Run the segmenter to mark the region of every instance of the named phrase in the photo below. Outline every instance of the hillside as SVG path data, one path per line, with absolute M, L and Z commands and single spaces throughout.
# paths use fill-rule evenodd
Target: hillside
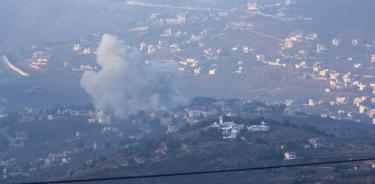
M 198 171 L 252 167 L 297 163 L 368 157 L 375 151 L 374 128 L 366 125 L 353 125 L 353 122 L 345 122 L 308 116 L 303 117 L 271 115 L 266 118 L 261 116 L 251 117 L 225 117 L 226 121 L 232 121 L 247 128 L 252 125 L 259 125 L 262 121 L 271 129 L 263 132 L 255 132 L 243 128 L 235 139 L 223 139 L 223 133 L 221 129 L 213 127 L 213 122 L 219 120 L 213 120 L 202 122 L 196 125 L 189 125 L 172 134 L 155 139 L 149 139 L 143 140 L 136 144 L 132 145 L 116 154 L 92 165 L 88 169 L 76 171 L 70 178 L 102 177 L 181 172 Z M 339 178 L 356 175 L 358 171 L 347 169 L 357 167 L 357 163 L 343 165 L 320 167 L 284 169 L 255 172 L 196 176 L 190 177 L 175 177 L 134 181 L 134 183 L 207 183 L 243 183 L 283 183 L 319 181 L 326 183 L 334 183 Z M 285 160 L 284 155 L 287 151 L 297 153 L 297 159 Z M 359 163 L 360 167 L 365 169 L 358 173 L 368 172 L 370 167 L 369 163 Z M 317 143 L 312 142 L 311 139 L 316 139 Z M 371 169 L 371 173 L 375 172 Z

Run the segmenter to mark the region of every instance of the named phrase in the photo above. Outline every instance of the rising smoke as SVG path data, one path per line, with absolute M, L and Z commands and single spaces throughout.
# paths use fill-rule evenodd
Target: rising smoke
M 124 42 L 120 41 L 116 37 L 109 35 L 104 35 L 97 50 L 97 62 L 101 67 L 100 72 L 86 71 L 83 75 L 81 81 L 81 85 L 92 98 L 94 104 L 97 109 L 109 111 L 113 112 L 117 117 L 125 117 L 130 114 L 134 114 L 140 111 L 154 111 L 176 107 L 187 103 L 187 99 L 183 96 L 177 86 L 181 80 L 181 76 L 176 63 L 166 63 L 154 62 L 150 64 L 144 64 L 140 59 L 140 54 L 137 49 L 125 46 Z

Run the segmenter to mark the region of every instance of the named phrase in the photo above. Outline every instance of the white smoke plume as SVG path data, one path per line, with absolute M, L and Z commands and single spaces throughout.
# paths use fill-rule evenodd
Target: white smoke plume
M 181 76 L 176 63 L 162 63 L 158 62 L 146 64 L 140 60 L 140 54 L 137 49 L 125 46 L 124 42 L 117 39 L 117 37 L 109 35 L 103 35 L 99 46 L 97 50 L 97 63 L 101 66 L 101 70 L 97 72 L 90 71 L 86 71 L 81 78 L 81 85 L 92 98 L 94 104 L 97 109 L 110 111 L 119 117 L 125 117 L 130 114 L 134 114 L 140 111 L 154 111 L 176 107 L 187 103 L 187 99 L 183 96 L 178 88 L 178 84 L 181 80 Z

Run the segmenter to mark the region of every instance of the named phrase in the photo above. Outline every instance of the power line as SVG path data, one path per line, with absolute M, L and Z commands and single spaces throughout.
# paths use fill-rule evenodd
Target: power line
M 31 182 L 19 183 L 22 184 L 47 184 L 70 183 L 92 182 L 103 181 L 125 180 L 140 179 L 152 178 L 169 177 L 179 176 L 198 175 L 211 174 L 226 173 L 241 172 L 248 171 L 252 171 L 265 170 L 283 168 L 299 167 L 308 166 L 329 165 L 333 164 L 348 163 L 368 161 L 375 161 L 375 156 L 370 158 L 353 159 L 345 160 L 330 161 L 320 162 L 306 163 L 296 164 L 278 165 L 261 167 L 243 168 L 234 169 L 220 170 L 201 171 L 191 172 L 168 173 L 164 174 L 137 175 L 133 176 L 108 177 L 104 178 L 96 178 L 80 179 L 64 180 L 60 180 L 36 182 Z

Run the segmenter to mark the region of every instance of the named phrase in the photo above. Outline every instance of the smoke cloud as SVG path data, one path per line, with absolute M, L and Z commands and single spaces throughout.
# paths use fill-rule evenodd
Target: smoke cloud
M 154 111 L 177 107 L 177 106 L 186 104 L 187 100 L 178 89 L 178 85 L 181 80 L 181 76 L 176 63 L 165 63 L 155 62 L 148 64 L 144 64 L 140 59 L 140 54 L 137 49 L 127 46 L 115 36 L 107 35 L 103 35 L 99 46 L 97 50 L 97 63 L 101 66 L 101 70 L 97 72 L 90 71 L 86 71 L 81 78 L 81 85 L 92 98 L 94 104 L 97 109 L 109 111 L 113 112 L 117 117 L 126 117 L 127 115 L 136 113 L 140 111 Z

